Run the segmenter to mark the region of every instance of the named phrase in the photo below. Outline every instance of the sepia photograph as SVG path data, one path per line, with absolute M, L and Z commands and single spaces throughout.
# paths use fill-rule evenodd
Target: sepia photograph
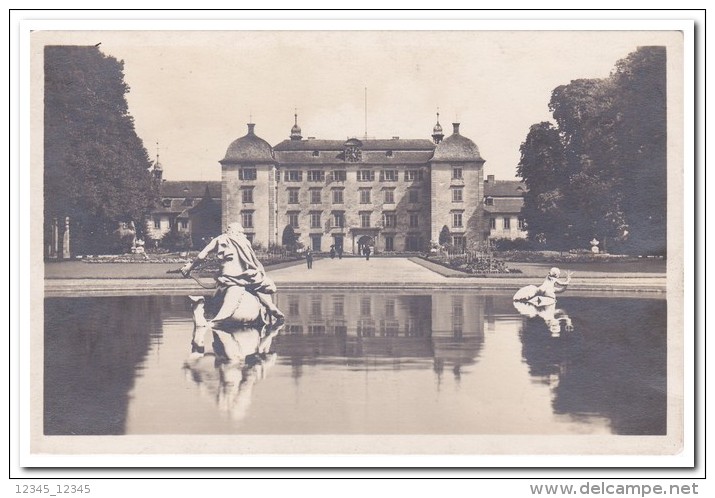
M 694 332 L 685 328 L 684 253 L 690 229 L 684 218 L 686 143 L 684 124 L 686 42 L 681 28 L 594 29 L 485 26 L 321 22 L 309 25 L 168 27 L 154 30 L 149 24 L 31 30 L 27 35 L 29 60 L 30 281 L 28 466 L 157 465 L 156 455 L 175 455 L 182 466 L 230 466 L 254 456 L 336 456 L 432 457 L 433 466 L 568 465 L 582 457 L 594 467 L 644 457 L 671 462 L 694 443 L 687 439 L 686 347 Z

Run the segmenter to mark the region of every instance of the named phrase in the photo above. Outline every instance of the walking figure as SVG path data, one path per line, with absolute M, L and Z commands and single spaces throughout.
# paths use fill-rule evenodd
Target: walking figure
M 306 257 L 307 267 L 308 269 L 312 269 L 313 263 L 313 254 L 311 250 L 309 248 L 306 252 Z
M 369 245 L 366 245 L 364 249 L 364 253 L 367 261 L 369 261 L 371 250 Z

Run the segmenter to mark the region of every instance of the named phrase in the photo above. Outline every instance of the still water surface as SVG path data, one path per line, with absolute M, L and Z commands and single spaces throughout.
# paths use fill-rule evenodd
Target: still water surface
M 560 298 L 557 308 L 540 310 L 515 308 L 509 295 L 462 293 L 402 294 L 397 291 L 390 293 L 283 292 L 277 302 L 287 315 L 286 325 L 275 335 L 265 336 L 265 331 L 249 330 L 206 336 L 206 355 L 191 355 L 193 325 L 185 297 L 167 296 L 143 297 L 47 298 L 45 304 L 44 430 L 46 435 L 177 434 L 457 434 L 488 435 L 517 434 L 666 434 L 666 300 L 569 296 Z M 229 362 L 218 359 L 223 351 L 235 358 Z

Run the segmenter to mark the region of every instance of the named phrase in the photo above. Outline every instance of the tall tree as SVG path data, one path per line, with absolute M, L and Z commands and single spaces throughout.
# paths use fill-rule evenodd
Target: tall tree
M 623 164 L 624 206 L 628 216 L 629 233 L 625 247 L 633 251 L 665 254 L 667 235 L 667 88 L 666 68 L 667 56 L 665 46 L 644 46 L 618 62 L 612 76 L 616 88 L 615 103 L 619 112 L 615 127 L 620 137 L 617 150 L 619 163 Z
M 642 47 L 617 63 L 610 77 L 605 79 L 580 79 L 554 89 L 549 106 L 557 126 L 542 122 L 532 126 L 522 147 L 518 173 L 528 185 L 524 213 L 531 237 L 557 246 L 586 247 L 591 237 L 617 242 L 624 249 L 641 253 L 664 253 L 666 244 L 666 211 L 667 203 L 666 162 L 665 49 L 661 47 Z
M 520 148 L 521 157 L 517 171 L 528 187 L 525 197 L 523 213 L 528 225 L 528 231 L 532 239 L 553 247 L 560 246 L 564 237 L 563 227 L 568 226 L 565 220 L 564 195 L 568 182 L 562 137 L 558 129 L 548 122 L 543 122 L 532 125 L 526 138 Z
M 120 222 L 134 221 L 137 226 L 143 226 L 142 220 L 156 200 L 157 192 L 149 173 L 151 162 L 141 140 L 136 134 L 125 96 L 130 89 L 124 81 L 123 62 L 101 53 L 97 47 L 73 46 L 49 46 L 45 48 L 44 155 L 44 181 L 45 221 L 46 225 L 54 218 L 70 217 L 72 252 L 101 252 L 111 250 L 114 242 L 112 234 Z

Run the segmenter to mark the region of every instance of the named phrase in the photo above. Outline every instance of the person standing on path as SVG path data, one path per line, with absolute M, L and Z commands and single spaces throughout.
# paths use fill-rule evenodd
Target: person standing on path
M 308 269 L 312 269 L 313 263 L 313 255 L 311 250 L 309 248 L 306 252 L 306 257 L 307 267 Z
M 366 260 L 369 261 L 371 250 L 369 245 L 366 245 L 364 251 L 365 257 L 366 255 Z

